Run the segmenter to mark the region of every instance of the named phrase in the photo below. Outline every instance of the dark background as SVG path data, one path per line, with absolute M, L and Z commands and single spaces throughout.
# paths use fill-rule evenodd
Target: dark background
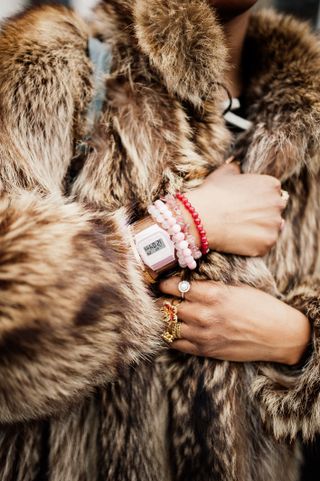
M 273 2 L 277 9 L 292 13 L 304 19 L 311 20 L 314 25 L 316 26 L 318 22 L 319 6 L 320 1 L 316 0 L 276 0 Z

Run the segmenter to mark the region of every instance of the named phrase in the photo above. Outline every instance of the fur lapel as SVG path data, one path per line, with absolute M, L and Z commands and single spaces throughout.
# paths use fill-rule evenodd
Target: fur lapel
M 145 55 L 148 62 L 148 68 L 153 68 L 156 74 L 161 77 L 169 93 L 199 108 L 203 105 L 204 100 L 215 98 L 223 78 L 223 74 L 227 66 L 227 50 L 222 29 L 218 22 L 214 13 L 209 7 L 205 0 L 137 0 L 133 1 L 121 0 L 103 0 L 96 10 L 96 20 L 93 25 L 96 32 L 108 41 L 125 44 L 132 51 L 132 45 Z
M 161 0 L 136 0 L 134 9 L 135 29 L 139 44 L 144 53 L 149 56 L 151 63 L 160 73 L 165 82 L 169 92 L 200 108 L 204 99 L 212 99 L 220 88 L 226 66 L 227 51 L 223 32 L 213 12 L 204 0 L 170 0 L 165 2 Z
M 320 47 L 308 25 L 269 10 L 252 15 L 245 46 L 244 57 L 247 89 L 244 96 L 248 107 L 248 118 L 253 121 L 252 129 L 241 137 L 237 143 L 243 147 L 236 149 L 236 154 L 242 158 L 245 170 L 275 175 L 283 181 L 298 173 L 303 166 L 314 172 L 318 171 L 320 166 L 318 154 L 320 139 Z M 205 1 L 157 0 L 137 0 L 135 10 L 135 27 L 140 47 L 162 75 L 169 91 L 199 108 L 204 99 L 219 101 L 221 97 L 216 95 L 227 67 L 227 51 L 222 31 L 214 14 Z M 216 105 L 216 110 L 221 111 L 220 105 Z
M 320 115 L 320 50 L 318 41 L 311 32 L 309 26 L 290 17 L 281 15 L 271 11 L 265 11 L 252 16 L 244 52 L 248 87 L 245 93 L 249 119 L 253 121 L 253 128 L 240 141 L 242 145 L 242 154 L 245 158 L 244 166 L 247 170 L 272 174 L 284 181 L 295 174 L 304 166 L 315 173 L 319 171 Z
M 307 25 L 271 11 L 265 11 L 252 15 L 244 51 L 247 90 L 244 95 L 248 109 L 248 118 L 253 121 L 253 127 L 238 140 L 235 152 L 243 161 L 244 170 L 274 174 L 283 181 L 298 173 L 303 166 L 315 172 L 319 170 L 319 161 L 316 155 L 320 141 L 320 49 L 317 41 Z M 120 35 L 123 43 L 134 44 L 136 48 L 145 54 L 146 59 L 162 78 L 169 93 L 175 95 L 198 110 L 205 109 L 204 100 L 215 105 L 215 112 L 221 112 L 221 85 L 227 67 L 227 50 L 223 33 L 216 17 L 205 0 L 134 0 L 104 0 L 100 7 L 100 15 L 104 16 L 103 26 L 107 16 L 116 18 L 119 26 L 126 21 L 126 28 L 122 25 L 117 36 L 118 41 Z

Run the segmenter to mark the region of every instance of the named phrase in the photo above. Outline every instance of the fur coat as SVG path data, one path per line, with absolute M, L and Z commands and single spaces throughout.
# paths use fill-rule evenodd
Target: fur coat
M 300 459 L 299 438 L 311 439 L 320 428 L 320 201 L 320 46 L 306 25 L 269 11 L 252 15 L 244 48 L 246 114 L 254 126 L 235 140 L 225 125 L 221 108 L 223 75 L 229 64 L 222 28 L 205 0 L 105 0 L 98 5 L 89 23 L 63 7 L 34 8 L 4 23 L 0 37 L 0 480 L 10 481 L 298 481 Z M 167 350 L 160 342 L 163 326 L 152 295 L 144 283 L 128 242 L 127 223 L 145 215 L 147 204 L 164 192 L 195 187 L 233 151 L 242 161 L 243 170 L 276 175 L 290 194 L 286 226 L 277 245 L 265 259 L 250 259 L 210 252 L 194 276 L 236 284 L 242 281 L 270 292 L 306 314 L 314 329 L 308 362 L 296 369 L 262 363 L 239 364 L 192 357 Z M 108 95 L 102 112 L 89 139 L 86 113 L 94 94 L 92 66 L 88 57 L 88 37 L 93 34 L 113 48 L 112 73 L 106 78 Z

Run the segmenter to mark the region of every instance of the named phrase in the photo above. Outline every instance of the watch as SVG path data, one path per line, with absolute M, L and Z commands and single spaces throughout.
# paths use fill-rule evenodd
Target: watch
M 151 217 L 147 218 L 137 222 L 133 225 L 134 231 L 134 242 L 139 255 L 145 266 L 154 273 L 157 274 L 167 270 L 176 265 L 175 246 L 166 230 L 165 230 L 153 221 Z

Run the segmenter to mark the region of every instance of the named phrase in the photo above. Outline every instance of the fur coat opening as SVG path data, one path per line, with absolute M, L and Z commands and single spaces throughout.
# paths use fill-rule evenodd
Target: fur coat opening
M 0 35 L 0 480 L 7 481 L 298 481 L 300 461 L 299 437 L 309 440 L 320 430 L 320 93 L 320 45 L 306 25 L 270 11 L 252 15 L 244 49 L 246 84 L 244 98 L 252 128 L 234 140 L 226 126 L 222 114 L 224 72 L 228 67 L 228 55 L 222 28 L 205 0 L 105 0 L 98 4 L 87 22 L 66 8 L 49 6 L 31 9 L 5 22 Z M 250 259 L 211 252 L 194 277 L 236 284 L 241 281 L 274 294 L 307 315 L 313 327 L 311 352 L 307 364 L 301 369 L 262 363 L 235 364 L 170 352 L 161 345 L 162 320 L 144 283 L 127 239 L 127 222 L 145 215 L 147 205 L 165 191 L 193 188 L 232 152 L 242 160 L 243 170 L 276 175 L 290 194 L 286 226 L 277 245 L 265 259 Z M 108 97 L 81 159 L 75 157 L 79 143 L 88 138 L 87 111 L 94 94 L 93 69 L 88 54 L 88 36 L 95 36 L 113 48 L 112 72 L 106 79 Z

